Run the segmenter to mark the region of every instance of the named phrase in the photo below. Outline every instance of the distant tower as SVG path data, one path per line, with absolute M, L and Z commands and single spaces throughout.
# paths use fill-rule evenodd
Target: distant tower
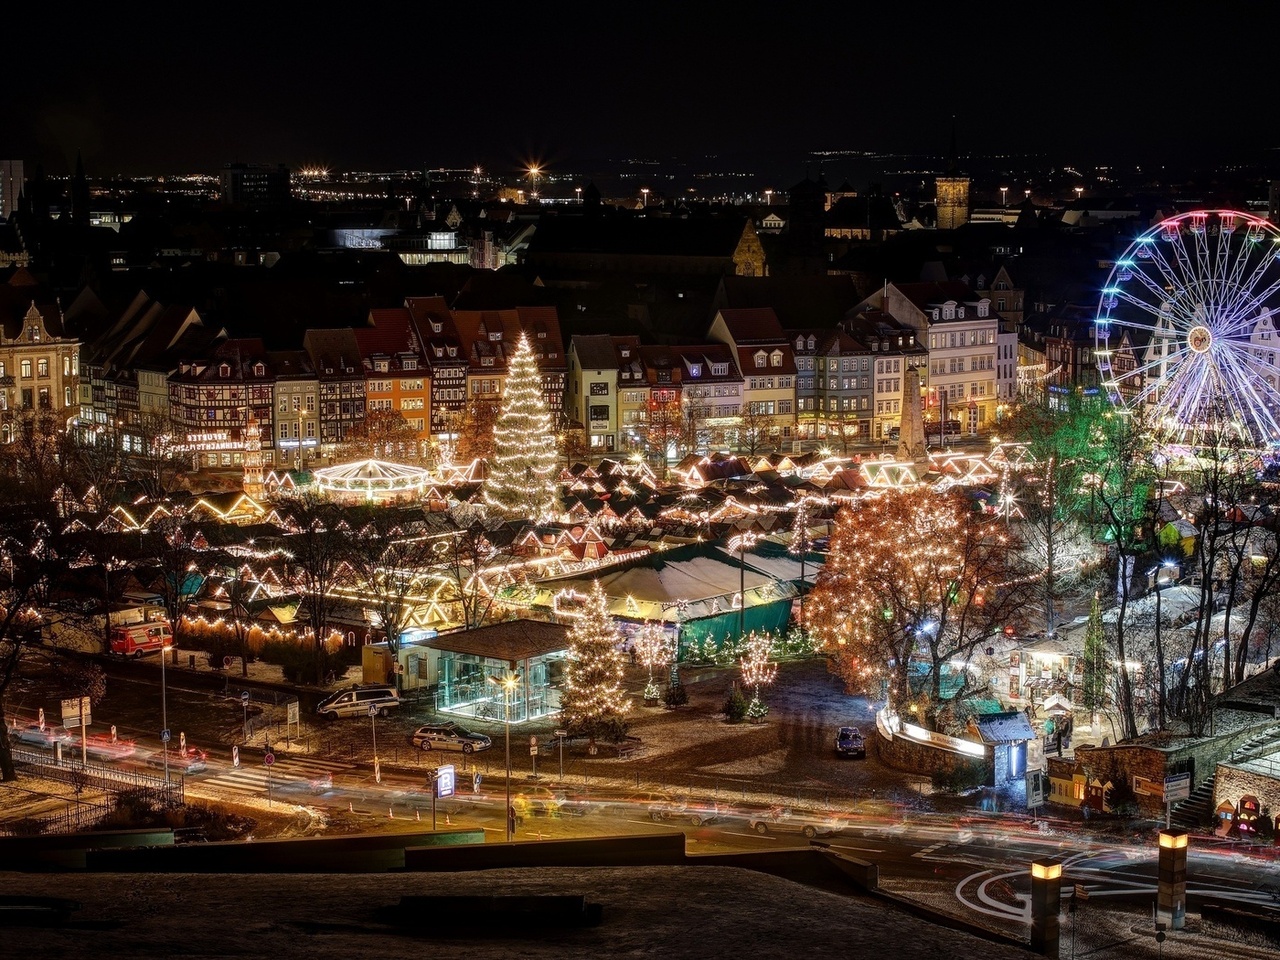
M 959 227 L 969 221 L 969 202 L 970 178 L 960 175 L 956 145 L 955 122 L 953 117 L 950 166 L 945 176 L 938 177 L 935 181 L 936 193 L 937 225 L 938 229 L 952 230 Z
M 918 369 L 914 367 L 908 367 L 904 371 L 899 440 L 899 444 L 895 455 L 897 460 L 907 462 L 920 463 L 927 460 L 922 412 L 920 398 L 920 377 Z
M 265 493 L 260 425 L 250 411 L 244 435 L 243 468 L 243 489 L 245 494 L 256 500 L 261 500 Z
M 18 211 L 20 199 L 23 193 L 25 178 L 22 160 L 1 160 L 0 165 L 0 216 L 7 220 L 12 217 Z

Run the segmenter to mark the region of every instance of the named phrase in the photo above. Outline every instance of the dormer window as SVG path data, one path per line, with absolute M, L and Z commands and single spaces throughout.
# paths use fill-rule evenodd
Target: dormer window
M 434 333 L 438 334 L 442 332 L 442 323 L 438 321 L 431 321 L 431 328 Z
M 448 346 L 447 350 L 449 357 L 457 357 L 457 348 L 454 346 Z
M 389 366 L 389 361 L 385 360 L 375 360 L 374 365 L 375 372 L 388 372 Z
M 229 364 L 224 363 L 219 366 L 219 377 L 226 378 L 230 376 L 230 368 Z
M 417 368 L 416 358 L 408 358 L 403 361 L 402 366 L 403 370 L 410 371 L 415 371 Z
M 500 329 L 496 331 L 492 331 L 488 333 L 488 340 L 492 342 L 500 342 L 502 339 L 502 333 Z
M 755 353 L 754 359 L 755 367 L 760 368 L 765 368 L 767 365 L 767 355 L 762 351 Z
M 28 338 L 30 342 L 40 342 L 40 333 L 37 325 L 33 324 L 28 329 Z
M 619 350 L 620 356 L 624 359 L 628 359 L 630 356 L 630 348 L 624 347 Z
M 253 369 L 255 377 L 261 377 L 265 376 L 265 365 L 259 362 L 255 364 Z
M 728 376 L 728 363 L 713 363 L 711 366 L 712 375 L 718 377 L 720 376 Z
M 494 366 L 494 358 L 490 356 L 486 356 L 481 358 L 481 362 L 482 366 L 490 367 Z
M 811 351 L 815 349 L 816 345 L 816 341 L 815 336 L 811 335 L 807 339 L 807 349 Z
M 955 318 L 955 306 L 951 303 L 943 304 L 942 311 L 942 319 L 947 320 L 951 320 Z
M 689 367 L 690 376 L 694 378 L 700 377 L 701 373 L 701 364 L 695 363 L 691 363 Z
M 546 339 L 547 335 L 545 331 L 539 331 L 537 334 L 537 339 L 542 340 Z
M 940 319 L 940 312 L 936 307 L 932 311 L 932 320 L 937 321 Z
M 443 357 L 444 352 L 442 347 L 436 346 L 434 349 L 434 355 L 438 358 Z
M 977 303 L 977 316 L 980 318 L 984 318 L 988 316 L 989 306 L 989 302 L 984 300 Z
M 783 357 L 781 351 L 774 350 L 770 357 L 770 365 L 774 367 L 782 367 Z
M 796 350 L 800 351 L 804 349 L 804 339 L 801 335 L 801 337 L 797 337 L 796 344 Z
M 956 308 L 956 315 L 958 319 L 964 319 L 965 315 L 965 308 L 962 306 Z

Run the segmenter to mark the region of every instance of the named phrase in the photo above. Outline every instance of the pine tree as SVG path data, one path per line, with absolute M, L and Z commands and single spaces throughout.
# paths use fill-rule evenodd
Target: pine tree
M 608 611 L 608 599 L 596 580 L 579 616 L 570 630 L 569 662 L 561 694 L 562 719 L 569 731 L 594 738 L 618 740 L 625 736 L 627 726 L 625 717 L 631 706 L 623 691 L 623 656 L 620 649 L 621 633 Z
M 1099 596 L 1095 593 L 1092 603 L 1083 645 L 1083 675 L 1081 684 L 1082 704 L 1091 714 L 1095 714 L 1106 705 L 1107 669 L 1106 643 L 1101 614 Z
M 494 454 L 490 459 L 483 491 L 486 504 L 496 513 L 509 519 L 521 519 L 537 522 L 554 515 L 557 503 L 557 452 L 549 413 L 542 394 L 540 374 L 527 337 L 522 334 L 516 350 L 509 363 L 500 414 L 494 427 Z

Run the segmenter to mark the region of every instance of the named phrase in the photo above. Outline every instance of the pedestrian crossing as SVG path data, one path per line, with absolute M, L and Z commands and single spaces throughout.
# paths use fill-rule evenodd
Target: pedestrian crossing
M 331 787 L 334 775 L 355 769 L 353 764 L 305 757 L 281 757 L 269 769 L 260 761 L 248 764 L 242 759 L 240 768 L 226 767 L 211 777 L 203 777 L 188 781 L 188 790 L 194 785 L 207 785 L 236 792 L 257 795 L 266 795 L 269 784 L 272 791 L 311 793 L 323 792 Z

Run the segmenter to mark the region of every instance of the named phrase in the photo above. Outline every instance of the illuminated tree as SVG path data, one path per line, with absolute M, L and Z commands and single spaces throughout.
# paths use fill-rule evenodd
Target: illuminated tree
M 637 661 L 648 669 L 648 682 L 644 690 L 643 699 L 649 701 L 658 699 L 660 692 L 654 680 L 654 668 L 669 665 L 673 655 L 663 624 L 657 622 L 649 621 L 639 630 L 633 642 Z
M 684 433 L 684 413 L 678 394 L 669 390 L 653 390 L 650 395 L 646 408 L 645 441 L 649 458 L 658 460 L 665 466 L 677 452 Z
M 888 679 L 890 704 L 900 710 L 915 709 L 921 721 L 935 728 L 945 700 L 963 695 L 970 682 L 968 666 L 976 650 L 1001 631 L 1007 618 L 1025 596 L 1025 581 L 1003 524 L 973 512 L 962 495 L 919 489 L 884 494 L 838 516 L 830 542 L 830 552 L 805 609 L 808 626 L 830 656 L 832 668 L 853 692 Z M 919 665 L 913 678 L 912 661 Z
M 753 721 L 761 720 L 768 712 L 768 708 L 760 698 L 760 688 L 773 683 L 777 676 L 778 664 L 770 659 L 774 640 L 771 636 L 753 631 L 744 639 L 744 653 L 739 662 L 744 685 L 753 689 L 753 697 L 747 708 L 746 716 Z
M 1108 672 L 1106 650 L 1106 641 L 1101 613 L 1099 597 L 1096 593 L 1092 602 L 1083 645 L 1083 673 L 1081 686 L 1082 704 L 1092 715 L 1096 715 L 1107 703 Z
M 509 364 L 500 414 L 493 430 L 494 448 L 483 489 L 484 502 L 497 514 L 506 518 L 538 522 L 555 515 L 557 503 L 557 450 L 550 416 L 543 396 L 539 371 L 527 337 L 522 335 Z
M 566 726 L 569 730 L 588 737 L 618 740 L 625 736 L 630 703 L 623 691 L 623 657 L 620 648 L 622 636 L 608 609 L 608 600 L 598 581 L 594 581 L 592 589 L 569 632 L 569 660 L 561 693 L 561 711 Z
M 395 410 L 374 410 L 368 412 L 364 420 L 347 432 L 337 450 L 336 455 L 339 460 L 359 460 L 371 458 L 400 463 L 415 463 L 420 459 L 418 431 L 412 427 L 401 413 Z

